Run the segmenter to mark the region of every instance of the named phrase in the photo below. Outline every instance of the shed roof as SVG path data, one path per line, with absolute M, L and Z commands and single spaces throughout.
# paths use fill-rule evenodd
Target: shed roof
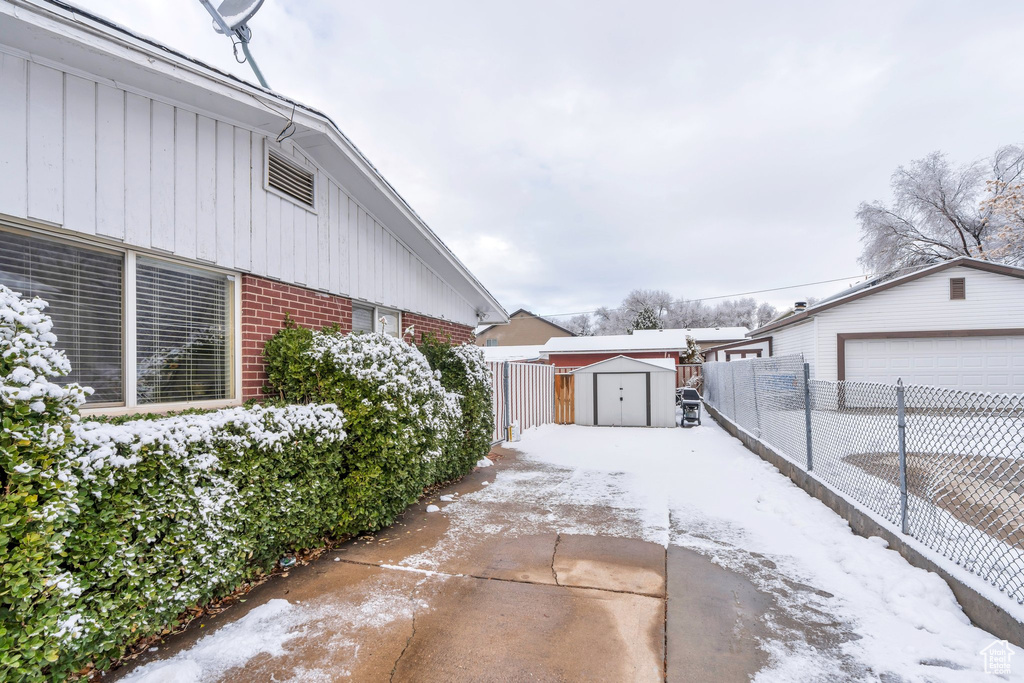
M 655 371 L 676 372 L 675 360 L 671 359 L 637 359 L 622 355 L 619 355 L 612 358 L 606 359 L 577 369 L 571 374 L 586 373 L 590 373 L 595 371 L 599 367 L 611 364 L 621 364 L 624 362 L 638 366 L 638 371 L 646 372 Z

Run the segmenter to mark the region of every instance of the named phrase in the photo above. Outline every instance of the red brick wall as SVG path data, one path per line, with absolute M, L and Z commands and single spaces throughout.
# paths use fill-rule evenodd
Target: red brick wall
M 352 302 L 349 298 L 331 295 L 250 275 L 242 275 L 242 400 L 262 397 L 266 377 L 262 354 L 265 342 L 282 327 L 286 312 L 300 326 L 318 329 L 336 323 L 344 333 L 352 330 Z M 414 326 L 415 342 L 420 341 L 424 333 L 433 333 L 443 340 L 450 337 L 453 343 L 473 343 L 472 328 L 446 321 L 415 314 L 402 312 L 402 329 Z M 414 341 L 408 335 L 405 341 Z
M 265 342 L 283 326 L 285 314 L 289 314 L 298 325 L 319 329 L 330 324 L 338 324 L 343 331 L 351 331 L 351 299 L 321 293 L 300 287 L 245 274 L 242 279 L 242 344 L 243 400 L 261 397 L 266 378 L 262 353 Z
M 472 332 L 473 328 L 443 320 L 428 317 L 412 313 L 403 313 L 401 317 L 401 325 L 404 331 L 413 325 L 414 329 L 415 341 L 406 334 L 405 341 L 418 344 L 422 339 L 423 334 L 433 334 L 442 341 L 446 341 L 450 337 L 452 343 L 458 344 L 467 343 L 474 343 L 475 338 Z

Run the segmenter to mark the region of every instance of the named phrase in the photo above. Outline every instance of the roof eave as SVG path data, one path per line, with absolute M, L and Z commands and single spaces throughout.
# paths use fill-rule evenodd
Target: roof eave
M 115 85 L 159 96 L 161 87 L 173 82 L 178 89 L 197 88 L 194 99 L 183 104 L 221 115 L 225 120 L 238 122 L 238 116 L 243 110 L 259 113 L 250 117 L 263 123 L 243 123 L 272 135 L 294 110 L 295 133 L 291 138 L 319 164 L 326 167 L 325 154 L 333 147 L 368 182 L 369 188 L 388 201 L 395 211 L 412 229 L 420 243 L 406 245 L 427 262 L 423 247 L 430 247 L 441 260 L 427 266 L 446 271 L 437 273 L 476 309 L 479 324 L 508 323 L 508 314 L 495 298 L 326 114 L 283 95 L 243 80 L 76 6 L 57 0 L 10 0 L 0 5 L 0 14 L 56 35 L 76 30 L 100 39 L 76 38 L 81 49 L 96 57 L 120 60 L 140 71 L 162 77 L 144 79 L 136 85 L 114 81 Z M 86 65 L 69 61 L 61 65 L 73 71 L 95 73 Z M 267 113 L 268 102 L 280 108 L 276 116 Z M 336 181 L 351 192 L 354 188 L 342 178 L 334 177 Z M 225 107 L 230 102 L 231 113 L 217 111 L 217 106 Z M 464 283 L 458 287 L 450 280 L 453 276 Z M 400 227 L 386 222 L 393 231 Z M 18 12 L 19 6 L 29 11 Z M 55 24 L 65 27 L 62 32 Z

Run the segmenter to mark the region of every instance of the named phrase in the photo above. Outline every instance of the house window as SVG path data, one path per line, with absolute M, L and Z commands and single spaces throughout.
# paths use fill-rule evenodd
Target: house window
M 86 402 L 89 408 L 199 402 L 233 398 L 234 335 L 233 331 L 234 280 L 229 275 L 151 258 L 129 251 L 102 250 L 28 233 L 0 230 L 0 283 L 25 296 L 39 296 L 48 302 L 58 348 L 65 352 L 72 366 L 72 374 L 60 382 L 75 382 L 95 390 Z
M 353 305 L 352 310 L 352 332 L 372 332 L 374 328 L 374 308 L 368 307 Z
M 3 247 L 0 251 L 0 283 L 25 296 L 37 296 L 48 302 L 47 312 L 51 317 L 58 348 L 66 354 L 72 366 L 72 374 L 57 381 L 78 384 L 93 388 L 95 392 L 86 400 L 89 405 L 116 405 L 124 402 L 123 276 L 124 254 L 95 250 L 19 233 L 3 231 L 0 235 Z
M 355 304 L 352 308 L 352 332 L 384 332 L 392 336 L 401 337 L 400 323 L 401 319 L 400 312 L 377 307 L 366 306 Z
M 230 381 L 230 353 L 228 343 L 230 335 L 230 283 L 227 276 L 141 257 L 136 264 L 136 324 L 137 330 L 136 345 L 137 399 L 139 404 L 216 400 L 228 398 Z
M 375 329 L 395 337 L 401 337 L 400 322 L 400 312 L 377 308 L 375 319 L 376 324 Z
M 950 288 L 950 300 L 966 300 L 966 285 L 965 278 L 961 277 L 959 278 L 950 278 L 949 282 Z
M 498 340 L 496 339 L 489 339 L 485 340 L 485 346 L 490 347 L 497 347 L 498 345 Z

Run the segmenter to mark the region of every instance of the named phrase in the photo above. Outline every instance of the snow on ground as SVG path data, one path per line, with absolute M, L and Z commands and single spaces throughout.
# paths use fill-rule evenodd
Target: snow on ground
M 976 680 L 980 672 L 980 650 L 993 641 L 993 636 L 970 625 L 947 585 L 937 575 L 912 567 L 880 539 L 855 536 L 845 521 L 800 489 L 709 420 L 701 427 L 686 429 L 617 429 L 551 425 L 525 432 L 516 447 L 535 463 L 572 469 L 572 500 L 602 504 L 607 499 L 610 474 L 630 507 L 636 506 L 647 527 L 645 537 L 662 535 L 664 517 L 672 517 L 667 529 L 671 543 L 700 551 L 727 567 L 739 570 L 752 552 L 771 558 L 782 572 L 835 596 L 825 602 L 836 618 L 851 623 L 861 639 L 844 644 L 844 653 L 874 672 L 891 672 L 910 680 Z M 801 654 L 789 651 L 778 658 L 774 671 L 764 672 L 763 680 L 801 678 L 816 667 L 812 661 L 797 661 Z M 502 472 L 488 493 L 496 493 L 506 486 Z
M 947 585 L 935 575 L 912 567 L 880 540 L 856 537 L 842 519 L 805 493 L 708 419 L 702 426 L 688 429 L 601 428 L 551 425 L 524 432 L 522 441 L 513 445 L 524 455 L 496 472 L 488 487 L 441 502 L 440 513 L 448 517 L 448 530 L 433 547 L 387 568 L 411 571 L 426 580 L 444 576 L 447 562 L 477 544 L 532 534 L 582 534 L 622 536 L 690 549 L 745 577 L 773 603 L 763 618 L 770 635 L 761 641 L 771 660 L 757 681 L 863 680 L 882 681 L 986 681 L 979 652 L 995 638 L 969 624 Z M 185 653 L 136 669 L 125 681 L 153 683 L 212 680 L 264 653 L 275 656 L 299 647 L 307 639 L 330 637 L 336 662 L 357 657 L 360 631 L 408 618 L 422 601 L 394 582 L 345 601 L 310 604 L 273 600 L 200 640 Z M 326 680 L 346 673 L 323 666 L 295 672 L 296 680 Z
M 130 672 L 121 683 L 195 683 L 219 680 L 232 669 L 244 666 L 259 654 L 278 658 L 306 640 L 329 637 L 331 646 L 325 649 L 335 657 L 320 668 L 294 670 L 291 680 L 297 683 L 322 680 L 329 681 L 350 676 L 349 672 L 338 667 L 338 662 L 355 661 L 360 649 L 359 633 L 368 629 L 382 629 L 399 620 L 412 619 L 414 610 L 429 607 L 425 602 L 409 593 L 407 587 L 382 578 L 355 599 L 306 604 L 277 598 L 253 609 L 243 617 L 220 628 L 199 640 L 189 648 L 168 659 L 151 662 Z M 421 571 L 426 579 L 431 573 Z

